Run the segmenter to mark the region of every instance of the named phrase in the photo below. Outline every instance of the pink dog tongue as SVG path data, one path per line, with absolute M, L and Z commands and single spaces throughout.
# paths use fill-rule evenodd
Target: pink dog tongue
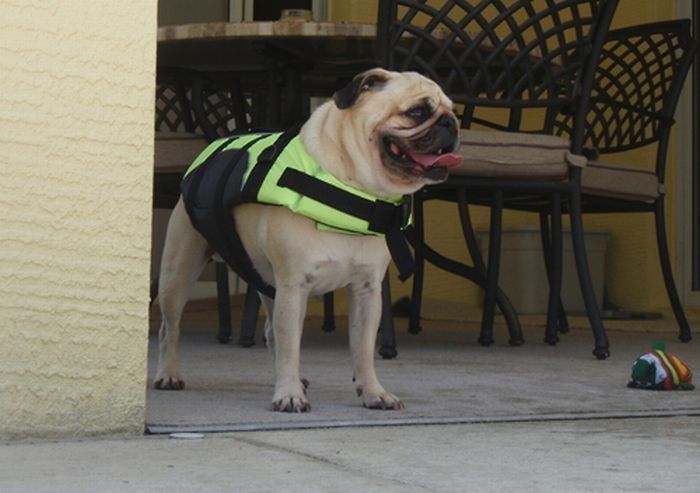
M 431 154 L 411 153 L 410 156 L 413 160 L 419 163 L 423 168 L 430 168 L 438 166 L 443 167 L 450 168 L 458 166 L 463 163 L 463 157 L 454 153 L 436 154 Z

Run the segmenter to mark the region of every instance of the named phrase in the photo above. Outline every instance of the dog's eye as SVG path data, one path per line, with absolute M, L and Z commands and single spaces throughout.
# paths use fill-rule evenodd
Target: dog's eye
M 408 117 L 418 121 L 425 121 L 428 117 L 428 113 L 427 109 L 423 106 L 417 106 L 412 108 L 405 112 L 405 115 Z

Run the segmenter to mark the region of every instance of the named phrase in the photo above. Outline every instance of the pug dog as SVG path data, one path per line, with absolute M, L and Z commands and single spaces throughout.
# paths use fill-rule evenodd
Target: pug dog
M 395 410 L 404 408 L 403 402 L 381 385 L 375 372 L 374 353 L 380 319 L 382 281 L 391 258 L 383 236 L 348 234 L 319 228 L 316 221 L 283 207 L 261 204 L 246 203 L 235 206 L 231 212 L 242 243 L 257 273 L 276 290 L 274 299 L 261 295 L 267 318 L 265 335 L 274 357 L 275 380 L 272 410 L 288 412 L 310 411 L 307 383 L 300 375 L 300 349 L 307 299 L 341 288 L 347 288 L 349 295 L 349 339 L 356 392 L 365 408 Z M 379 198 L 388 198 L 414 193 L 425 185 L 445 181 L 449 168 L 461 164 L 461 157 L 453 153 L 459 146 L 457 121 L 452 102 L 435 82 L 417 73 L 373 69 L 360 74 L 313 113 L 299 132 L 301 143 L 322 168 L 342 183 Z M 173 211 L 168 225 L 159 281 L 159 296 L 162 318 L 159 334 L 159 359 L 154 385 L 158 389 L 182 389 L 184 385 L 179 367 L 177 350 L 181 316 L 191 286 L 215 252 L 204 237 L 194 228 L 181 197 Z

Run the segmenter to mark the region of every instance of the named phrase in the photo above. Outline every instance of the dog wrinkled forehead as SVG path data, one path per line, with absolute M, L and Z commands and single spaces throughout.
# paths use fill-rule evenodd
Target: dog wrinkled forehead
M 426 97 L 432 97 L 436 99 L 436 103 L 451 106 L 451 102 L 435 82 L 415 72 L 393 72 L 381 69 L 372 69 L 355 76 L 349 84 L 335 93 L 333 98 L 338 109 L 347 109 L 354 105 L 363 93 L 385 91 L 398 97 L 409 92 L 414 95 L 424 92 Z

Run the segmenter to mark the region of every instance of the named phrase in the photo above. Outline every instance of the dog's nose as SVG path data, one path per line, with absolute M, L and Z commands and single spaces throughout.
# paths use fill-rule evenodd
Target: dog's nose
M 437 122 L 436 125 L 448 129 L 450 129 L 454 127 L 454 119 L 447 115 L 443 115 Z

